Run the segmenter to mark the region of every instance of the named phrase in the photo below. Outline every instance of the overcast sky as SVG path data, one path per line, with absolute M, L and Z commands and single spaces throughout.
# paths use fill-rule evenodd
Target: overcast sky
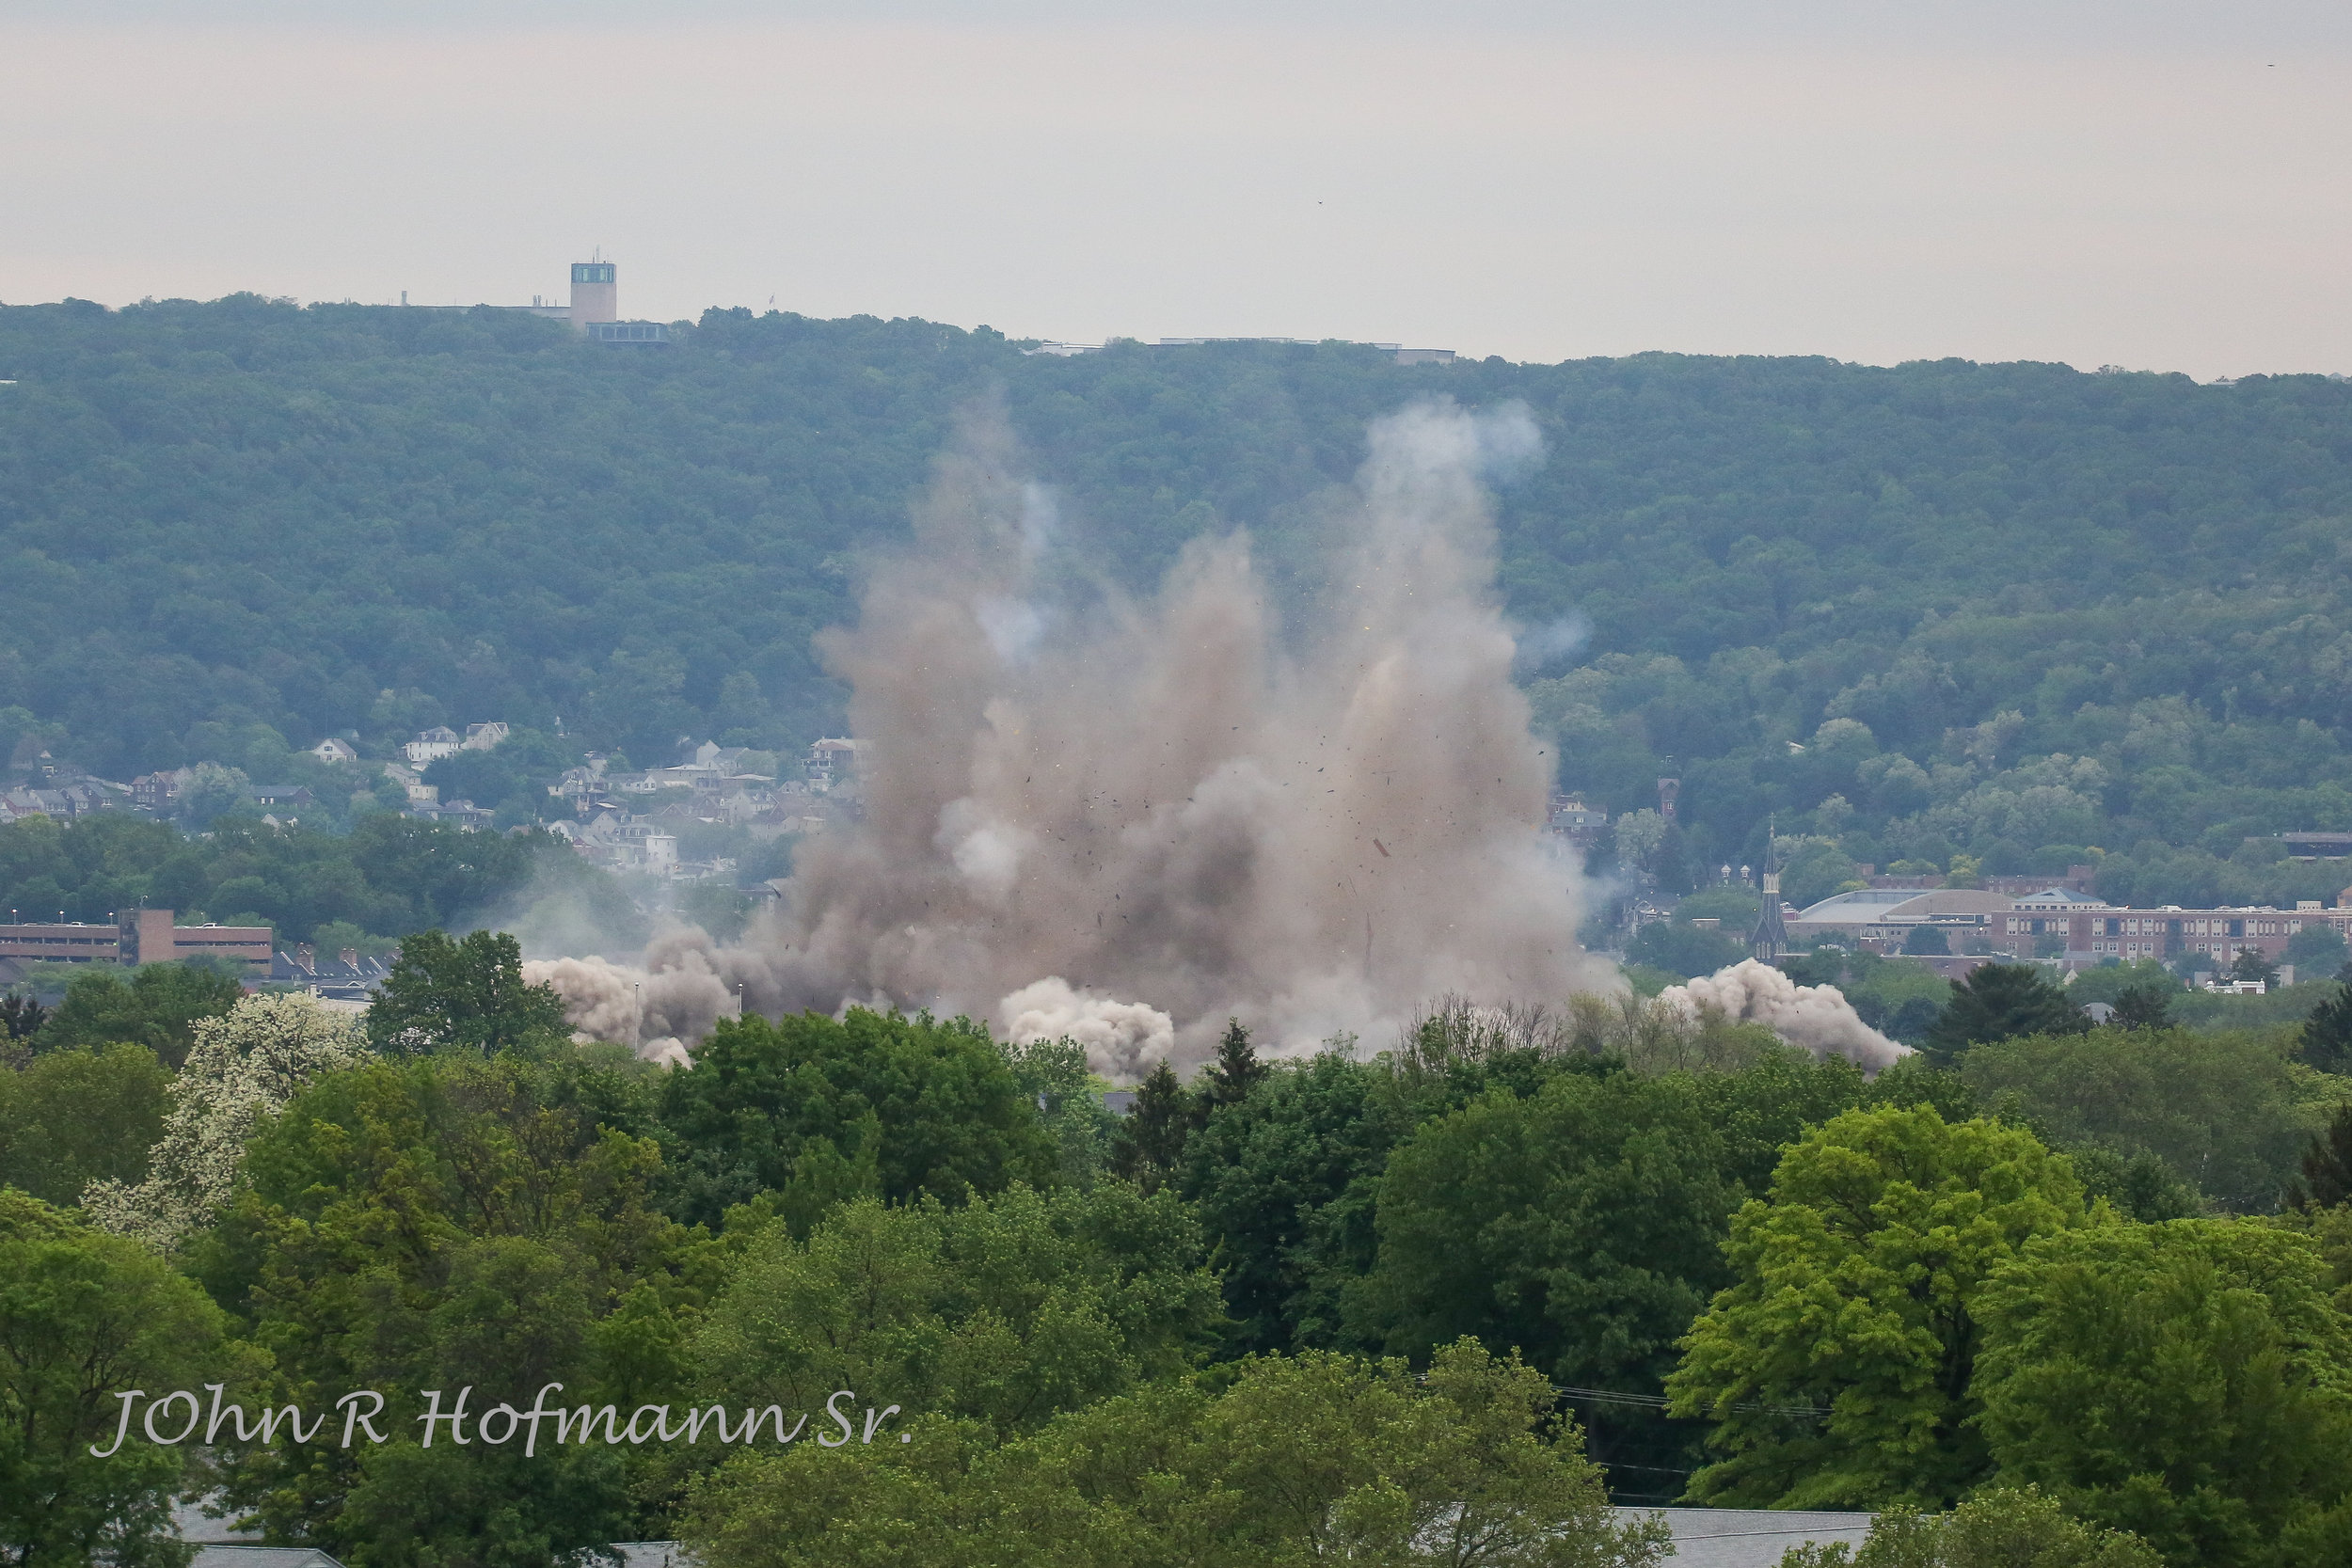
M 714 304 L 927 318 L 1064 341 L 1207 335 L 1346 337 L 1540 360 L 1645 351 L 2058 360 L 2221 375 L 2352 368 L 2352 5 L 2344 0 L 1825 4 L 1227 3 L 790 4 L 387 0 L 9 0 L 0 10 L 0 301 L 211 297 L 238 289 L 311 299 L 522 302 L 568 293 L 566 264 L 596 250 L 619 262 L 622 314 L 673 320 Z

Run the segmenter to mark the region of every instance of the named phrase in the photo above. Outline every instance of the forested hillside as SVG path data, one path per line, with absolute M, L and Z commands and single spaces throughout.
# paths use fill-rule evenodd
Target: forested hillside
M 1815 844 L 1806 878 L 1825 891 L 1856 861 L 2048 871 L 2105 850 L 2103 885 L 2126 897 L 2286 896 L 2302 883 L 2245 839 L 2290 827 L 2352 827 L 2352 772 L 2339 733 L 2352 712 L 2352 386 L 2312 376 L 2201 387 L 2184 377 L 1944 362 L 1879 369 L 1812 359 L 1635 359 L 1399 367 L 1369 348 L 1221 345 L 1034 356 L 990 329 L 712 311 L 679 347 L 619 353 L 579 343 L 557 323 L 502 314 L 278 305 L 246 295 L 209 304 L 0 308 L 0 722 L 110 778 L 215 756 L 261 725 L 294 745 L 350 730 L 377 749 L 426 723 L 496 718 L 661 761 L 681 734 L 785 750 L 839 724 L 839 696 L 812 656 L 810 633 L 850 615 L 860 551 L 895 538 L 961 404 L 996 390 L 1068 520 L 1118 578 L 1147 584 L 1200 531 L 1248 527 L 1282 582 L 1300 587 L 1327 493 L 1360 461 L 1364 420 L 1422 394 L 1528 404 L 1548 437 L 1546 461 L 1503 493 L 1505 598 L 1525 624 L 1589 626 L 1582 649 L 1529 674 L 1540 716 L 1561 737 L 1562 782 L 1621 812 L 1649 801 L 1661 772 L 1679 773 L 1687 832 L 1648 851 L 1667 882 L 1760 853 L 1765 815 Z

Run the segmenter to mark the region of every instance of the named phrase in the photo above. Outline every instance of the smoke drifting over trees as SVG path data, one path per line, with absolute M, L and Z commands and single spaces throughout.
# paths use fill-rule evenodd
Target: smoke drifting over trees
M 1476 415 L 1427 403 L 1377 421 L 1307 623 L 1284 636 L 1243 536 L 1194 543 L 1150 602 L 1069 588 L 1073 549 L 993 412 L 973 413 L 916 513 L 913 546 L 871 572 L 859 625 L 821 640 L 831 668 L 851 685 L 851 725 L 863 743 L 864 819 L 803 847 L 786 905 L 729 948 L 687 931 L 649 949 L 644 975 L 574 964 L 533 969 L 572 1002 L 575 1021 L 612 1038 L 697 1037 L 737 1001 L 767 1012 L 873 1001 L 972 1013 L 1005 1028 L 1044 1005 L 1098 1022 L 1097 1069 L 1131 1078 L 1162 1053 L 1199 1060 L 1231 1015 L 1279 1048 L 1301 1049 L 1337 1032 L 1390 1032 L 1427 995 L 1554 996 L 1613 983 L 1608 967 L 1577 948 L 1578 870 L 1541 832 L 1551 771 L 1510 677 L 1516 644 L 1494 599 L 1494 533 L 1482 476 L 1537 455 L 1534 426 L 1520 411 Z M 1152 1028 L 1131 1006 L 1167 1015 L 1173 1031 Z
M 1729 1019 L 1761 1022 L 1784 1038 L 1821 1055 L 1842 1055 L 1874 1073 L 1912 1051 L 1868 1026 L 1840 990 L 1831 986 L 1800 986 L 1782 971 L 1750 958 L 1662 990 L 1658 1001 L 1693 1016 L 1708 1006 L 1719 1009 Z

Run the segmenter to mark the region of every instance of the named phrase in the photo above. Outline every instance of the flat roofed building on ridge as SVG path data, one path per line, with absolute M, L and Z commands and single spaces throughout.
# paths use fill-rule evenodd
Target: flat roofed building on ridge
M 273 958 L 273 927 L 176 924 L 170 910 L 141 910 L 130 912 L 117 923 L 42 923 L 0 925 L 0 959 L 17 962 L 105 962 L 124 964 L 174 961 L 199 956 L 239 960 L 249 972 L 267 969 Z
M 15 959 L 31 962 L 62 962 L 119 961 L 121 928 L 114 924 L 72 923 L 11 924 L 0 927 L 0 959 Z

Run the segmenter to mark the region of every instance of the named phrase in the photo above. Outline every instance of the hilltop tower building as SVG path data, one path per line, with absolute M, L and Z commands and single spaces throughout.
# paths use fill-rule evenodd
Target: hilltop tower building
M 615 263 L 596 261 L 573 263 L 571 270 L 571 294 L 568 319 L 576 330 L 587 333 L 593 324 L 609 324 L 618 321 Z
M 535 294 L 529 306 L 458 305 L 411 307 L 405 291 L 401 302 L 404 308 L 455 310 L 501 309 L 568 322 L 575 331 L 594 342 L 615 347 L 664 347 L 672 341 L 670 325 L 661 323 L 620 320 L 617 309 L 616 265 L 598 256 L 588 261 L 572 263 L 569 304 Z

